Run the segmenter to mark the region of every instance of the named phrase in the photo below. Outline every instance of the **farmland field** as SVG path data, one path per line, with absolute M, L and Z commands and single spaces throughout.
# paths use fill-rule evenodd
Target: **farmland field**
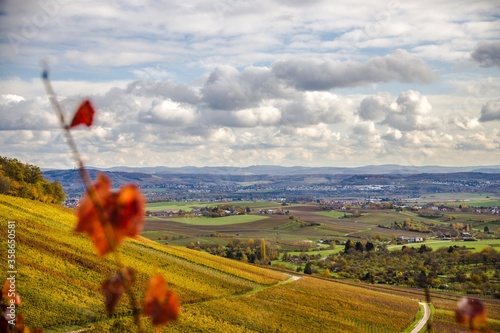
M 214 206 L 222 204 L 230 204 L 236 206 L 254 208 L 265 208 L 278 207 L 282 204 L 275 202 L 252 202 L 246 201 L 224 202 L 202 202 L 192 201 L 188 202 L 178 201 L 173 201 L 171 202 L 154 202 L 148 203 L 146 209 L 151 211 L 168 210 L 190 210 L 194 208 L 199 208 L 209 206 Z
M 468 193 L 434 193 L 436 194 L 427 195 L 423 196 L 412 203 L 432 202 L 438 204 L 445 204 L 451 206 L 458 206 L 462 204 L 466 204 L 472 206 L 500 206 L 500 197 L 490 194 Z
M 151 211 L 168 210 L 190 210 L 196 207 L 202 206 L 206 204 L 202 202 L 151 202 L 153 203 L 148 203 L 146 209 Z
M 269 218 L 267 216 L 259 215 L 234 215 L 232 216 L 221 217 L 215 218 L 197 217 L 189 218 L 188 217 L 182 218 L 169 218 L 170 221 L 182 223 L 192 225 L 207 225 L 218 226 L 239 224 L 253 222 Z

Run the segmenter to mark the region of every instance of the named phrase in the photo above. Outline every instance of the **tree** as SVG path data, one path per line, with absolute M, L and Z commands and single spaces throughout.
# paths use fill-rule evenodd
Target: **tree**
M 266 260 L 267 258 L 266 247 L 266 243 L 264 238 L 261 238 L 260 243 L 260 254 L 261 260 Z
M 345 245 L 345 246 L 344 252 L 348 254 L 350 249 L 355 247 L 355 245 L 353 241 L 352 240 L 348 240 Z
M 484 233 L 489 233 L 489 231 L 490 231 L 488 226 L 485 226 L 484 229 Z
M 359 252 L 363 252 L 365 249 L 365 248 L 362 242 L 358 241 L 355 244 L 355 250 Z
M 307 262 L 305 267 L 304 269 L 304 273 L 307 274 L 311 275 L 312 273 L 311 263 L 309 262 Z
M 366 251 L 371 251 L 375 249 L 375 247 L 373 243 L 371 242 L 367 242 L 365 246 Z
M 247 243 L 247 246 L 253 249 L 254 247 L 255 249 L 255 241 L 253 239 L 249 239 Z

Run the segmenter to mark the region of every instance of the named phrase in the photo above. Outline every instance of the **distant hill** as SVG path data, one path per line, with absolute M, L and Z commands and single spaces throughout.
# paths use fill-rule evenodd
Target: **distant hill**
M 25 163 L 13 158 L 4 157 L 0 156 L 0 194 L 3 194 L 36 200 L 49 203 L 62 203 L 65 199 L 65 194 L 62 187 L 57 180 L 50 182 L 43 178 L 41 169 L 37 166 Z
M 500 173 L 500 165 L 496 166 L 447 167 L 439 166 L 408 166 L 391 164 L 385 165 L 373 165 L 358 167 L 311 167 L 293 166 L 289 167 L 268 165 L 257 165 L 245 167 L 195 167 L 191 166 L 181 167 L 167 167 L 163 166 L 151 167 L 132 167 L 120 166 L 108 168 L 94 168 L 99 170 L 111 171 L 134 172 L 154 174 L 204 174 L 227 175 L 293 175 L 316 174 L 348 174 L 352 175 L 361 174 L 404 174 L 427 173 L 445 173 L 468 172 Z
M 274 200 L 284 198 L 289 202 L 315 200 L 319 198 L 363 198 L 367 196 L 388 197 L 414 197 L 429 193 L 446 192 L 472 192 L 476 191 L 499 194 L 500 173 L 469 172 L 437 173 L 400 173 L 396 172 L 376 173 L 355 173 L 350 169 L 351 173 L 323 174 L 313 172 L 329 172 L 324 168 L 316 168 L 299 171 L 304 172 L 308 171 L 314 173 L 294 174 L 288 168 L 278 169 L 274 172 L 282 174 L 263 174 L 263 172 L 273 172 L 273 167 L 261 167 L 253 173 L 234 170 L 223 174 L 220 168 L 215 168 L 220 173 L 202 173 L 202 169 L 197 173 L 174 173 L 149 173 L 132 171 L 137 169 L 126 169 L 130 172 L 90 169 L 91 179 L 96 179 L 98 172 L 104 172 L 110 177 L 115 188 L 127 183 L 134 183 L 140 186 L 149 201 L 182 201 L 191 199 L 209 201 L 225 199 L 226 200 Z M 70 170 L 50 170 L 43 173 L 48 180 L 56 180 L 61 184 L 71 200 L 74 204 L 84 192 L 84 186 L 77 169 Z M 356 171 L 375 171 L 368 167 Z M 368 187 L 375 184 L 379 187 Z
M 170 288 L 178 293 L 183 306 L 179 322 L 164 328 L 162 332 L 318 332 L 330 331 L 347 332 L 401 332 L 413 322 L 418 306 L 416 298 L 392 295 L 388 293 L 309 277 L 296 277 L 263 268 L 181 247 L 166 246 L 140 237 L 123 243 L 120 252 L 123 263 L 136 269 L 135 295 L 139 299 L 143 299 L 148 277 L 159 272 L 168 281 Z M 15 221 L 16 259 L 16 286 L 23 303 L 16 309 L 16 313 L 23 313 L 26 326 L 41 328 L 46 332 L 67 332 L 87 327 L 94 332 L 134 332 L 134 327 L 126 297 L 119 303 L 115 318 L 107 318 L 99 285 L 116 270 L 112 255 L 102 260 L 97 257 L 90 241 L 85 236 L 71 232 L 76 220 L 71 209 L 0 194 L 0 248 L 7 249 L 7 221 Z M 144 320 L 145 332 L 152 332 L 153 328 Z

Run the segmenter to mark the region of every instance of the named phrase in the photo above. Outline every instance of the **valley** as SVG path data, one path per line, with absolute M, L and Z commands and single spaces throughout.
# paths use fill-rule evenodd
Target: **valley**
M 398 332 L 411 325 L 418 310 L 418 303 L 415 298 L 354 286 L 341 285 L 337 282 L 307 277 L 291 279 L 290 275 L 261 266 L 242 263 L 178 246 L 165 246 L 141 237 L 126 242 L 121 253 L 124 262 L 136 270 L 137 297 L 142 298 L 139 291 L 143 289 L 148 274 L 155 271 L 164 275 L 172 289 L 179 293 L 182 303 L 182 313 L 180 321 L 165 327 L 162 331 L 189 332 L 197 331 L 236 332 L 273 332 L 277 330 L 287 332 L 298 330 L 320 331 L 330 327 L 339 332 L 363 332 L 370 328 L 375 332 Z M 17 309 L 25 318 L 25 323 L 32 328 L 41 328 L 46 332 L 66 332 L 80 328 L 98 332 L 127 332 L 133 326 L 131 314 L 126 301 L 119 303 L 117 314 L 110 318 L 106 317 L 99 289 L 102 280 L 113 270 L 113 262 L 108 259 L 100 259 L 96 256 L 90 243 L 86 238 L 71 231 L 74 220 L 72 211 L 62 207 L 4 195 L 0 195 L 0 222 L 4 227 L 8 220 L 15 220 L 17 225 L 18 290 L 23 302 Z M 5 240 L 2 227 L 2 247 L 6 247 Z M 153 329 L 145 322 L 147 330 Z
M 497 252 L 500 245 L 500 199 L 498 174 L 477 172 L 423 174 L 373 175 L 285 174 L 281 175 L 153 174 L 106 171 L 116 188 L 130 182 L 138 184 L 148 199 L 144 226 L 140 237 L 126 241 L 120 251 L 121 261 L 136 270 L 135 298 L 142 299 L 149 275 L 160 273 L 181 299 L 182 312 L 179 320 L 162 328 L 161 332 L 292 332 L 301 331 L 320 332 L 327 330 L 338 332 L 409 332 L 423 315 L 423 307 L 418 303 L 426 299 L 425 290 L 430 292 L 432 326 L 438 332 L 461 332 L 454 320 L 454 308 L 463 295 L 472 295 L 486 306 L 489 328 L 500 330 L 500 260 Z M 50 180 L 60 182 L 68 196 L 64 207 L 0 194 L 0 220 L 4 234 L 10 221 L 15 221 L 19 272 L 17 281 L 23 302 L 19 308 L 28 326 L 48 332 L 66 332 L 80 329 L 98 332 L 121 332 L 134 331 L 133 317 L 128 300 L 121 301 L 112 317 L 106 315 L 100 288 L 103 280 L 118 268 L 111 258 L 99 259 L 87 238 L 72 231 L 75 224 L 74 207 L 81 198 L 82 189 L 74 170 L 43 173 Z M 144 330 L 153 331 L 150 322 L 144 319 Z M 6 235 L 2 235 L 2 247 L 6 247 Z M 98 171 L 92 169 L 91 176 L 95 177 Z

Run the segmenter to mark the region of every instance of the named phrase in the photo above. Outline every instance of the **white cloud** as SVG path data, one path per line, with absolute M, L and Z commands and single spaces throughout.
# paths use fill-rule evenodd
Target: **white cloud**
M 174 102 L 170 100 L 164 100 L 153 106 L 147 111 L 140 116 L 140 120 L 146 122 L 154 124 L 161 124 L 167 126 L 172 126 L 187 125 L 192 123 L 196 121 L 196 115 L 195 111 L 187 107 L 183 107 L 181 104 Z
M 383 93 L 373 96 L 369 96 L 362 100 L 358 110 L 358 114 L 362 119 L 375 121 L 381 124 L 386 124 L 392 128 L 402 131 L 425 130 L 435 128 L 439 126 L 441 122 L 439 119 L 431 114 L 432 107 L 427 98 L 416 91 L 409 90 L 400 94 L 395 101 L 388 93 Z
M 57 0 L 59 6 L 48 13 L 42 2 L 10 1 L 1 3 L 0 40 L 1 70 L 0 75 L 0 154 L 23 158 L 45 166 L 73 166 L 40 78 L 40 61 L 45 60 L 51 65 L 53 85 L 68 116 L 86 96 L 91 98 L 97 110 L 95 126 L 74 133 L 89 163 L 96 165 L 247 165 L 251 164 L 350 165 L 391 163 L 424 164 L 470 163 L 468 158 L 459 158 L 465 152 L 480 164 L 499 164 L 498 154 L 491 153 L 498 144 L 498 91 L 500 74 L 497 53 L 500 31 L 500 7 L 492 1 L 443 0 L 438 2 L 426 0 L 416 2 L 316 1 L 279 0 L 250 2 L 220 0 L 213 2 L 202 0 L 189 3 L 177 0 L 140 3 L 114 0 L 100 3 L 90 0 L 74 2 Z M 35 15 L 47 15 L 47 21 L 33 21 Z M 27 24 L 35 28 L 29 33 Z
M 500 99 L 498 100 L 491 100 L 486 103 L 481 109 L 481 116 L 479 120 L 482 122 L 494 121 L 495 120 L 500 120 Z
M 459 127 L 465 130 L 472 130 L 477 128 L 481 126 L 481 125 L 478 118 L 475 117 L 471 118 L 466 117 L 459 119 L 460 118 L 455 118 L 454 120 L 454 124 Z

